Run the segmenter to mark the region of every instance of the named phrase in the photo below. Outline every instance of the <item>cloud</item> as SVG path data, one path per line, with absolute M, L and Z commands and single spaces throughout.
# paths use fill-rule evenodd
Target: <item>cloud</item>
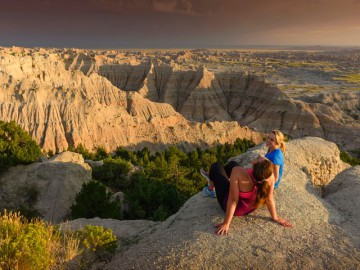
M 202 10 L 195 10 L 193 4 L 191 0 L 170 0 L 172 1 L 166 0 L 154 0 L 153 3 L 153 8 L 155 12 L 168 13 L 178 14 L 182 15 L 193 16 L 202 16 L 210 14 L 212 13 L 207 11 L 205 12 Z
M 332 29 L 326 29 L 322 30 L 311 30 L 307 32 L 307 34 L 312 35 L 322 35 L 335 34 L 339 31 L 338 30 Z
M 312 5 L 318 5 L 322 4 L 323 1 L 319 0 L 309 0 L 306 2 Z
M 155 11 L 159 12 L 170 13 L 174 13 L 176 10 L 177 4 L 177 0 L 167 1 L 155 0 L 153 4 L 153 7 Z

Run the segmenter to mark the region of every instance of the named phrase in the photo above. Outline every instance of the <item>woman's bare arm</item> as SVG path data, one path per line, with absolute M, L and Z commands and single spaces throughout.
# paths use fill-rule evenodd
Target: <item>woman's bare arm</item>
M 279 179 L 280 169 L 280 165 L 273 164 L 274 172 L 274 176 L 275 180 L 274 183 L 276 183 Z
M 230 181 L 230 188 L 225 217 L 223 223 L 214 226 L 217 228 L 215 233 L 218 234 L 223 235 L 228 233 L 230 224 L 232 220 L 235 211 L 239 198 L 239 188 L 238 183 L 241 177 L 241 171 L 240 167 L 234 167 L 231 174 Z
M 285 227 L 292 227 L 292 225 L 287 221 L 286 220 L 279 217 L 278 217 L 275 205 L 274 194 L 274 187 L 275 181 L 275 177 L 274 175 L 269 179 L 268 180 L 271 187 L 269 195 L 265 202 L 265 203 L 270 214 L 273 220 L 281 225 Z

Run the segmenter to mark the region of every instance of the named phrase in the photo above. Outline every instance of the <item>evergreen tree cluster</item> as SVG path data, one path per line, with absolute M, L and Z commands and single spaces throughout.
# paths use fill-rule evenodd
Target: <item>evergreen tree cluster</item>
M 80 192 L 76 195 L 75 202 L 71 207 L 71 214 L 73 218 L 92 218 L 97 217 L 106 219 L 107 218 L 121 219 L 121 208 L 120 204 L 117 200 L 112 201 L 110 192 L 107 192 L 106 187 L 98 181 L 91 181 L 83 184 Z
M 41 150 L 39 146 L 31 137 L 28 132 L 25 131 L 13 121 L 9 122 L 0 121 L 0 173 L 6 171 L 9 167 L 18 165 L 19 164 L 28 164 L 33 162 L 39 159 L 41 155 Z
M 207 149 L 197 149 L 187 153 L 175 146 L 171 146 L 166 151 L 153 153 L 146 147 L 141 150 L 135 151 L 131 151 L 121 147 L 118 147 L 113 157 L 105 159 L 102 167 L 93 168 L 93 178 L 100 181 L 113 188 L 120 189 L 125 193 L 125 198 L 128 208 L 125 214 L 124 218 L 129 219 L 141 219 L 164 220 L 169 216 L 177 212 L 187 199 L 198 192 L 206 185 L 206 181 L 199 172 L 201 168 L 208 170 L 213 162 L 219 161 L 225 164 L 229 158 L 241 154 L 254 145 L 254 143 L 245 139 L 238 139 L 232 144 L 227 143 Z M 130 163 L 142 169 L 128 177 Z

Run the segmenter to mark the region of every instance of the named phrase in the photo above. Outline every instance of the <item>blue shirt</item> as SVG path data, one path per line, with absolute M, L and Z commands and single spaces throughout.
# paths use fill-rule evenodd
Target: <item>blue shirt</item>
M 277 182 L 275 184 L 274 188 L 276 188 L 279 186 L 283 171 L 284 163 L 284 159 L 283 154 L 280 148 L 278 148 L 276 149 L 270 153 L 269 152 L 264 156 L 268 159 L 274 164 L 280 166 L 279 170 L 279 174 Z

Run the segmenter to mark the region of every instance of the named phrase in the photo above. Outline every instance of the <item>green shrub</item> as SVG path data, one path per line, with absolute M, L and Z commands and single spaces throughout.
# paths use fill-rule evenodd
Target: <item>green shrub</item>
M 80 231 L 79 233 L 82 245 L 87 249 L 98 253 L 105 252 L 114 253 L 117 247 L 117 238 L 110 229 L 105 230 L 103 227 L 97 226 L 87 225 L 84 230 Z
M 109 153 L 107 153 L 106 149 L 103 147 L 100 146 L 96 148 L 95 159 L 96 160 L 102 160 L 110 157 Z
M 5 212 L 0 217 L 0 269 L 18 269 L 22 270 L 53 269 L 64 264 L 80 254 L 80 250 L 78 249 L 79 241 L 76 237 L 70 236 L 62 233 L 52 225 L 38 219 L 29 222 L 17 213 Z
M 100 146 L 96 148 L 96 150 L 95 152 L 91 152 L 87 149 L 81 144 L 80 144 L 76 146 L 76 149 L 74 146 L 70 146 L 68 147 L 68 151 L 69 151 L 81 154 L 82 155 L 84 159 L 93 160 L 93 161 L 102 160 L 110 157 L 110 155 L 106 152 L 105 148 Z
M 39 146 L 31 137 L 28 133 L 20 128 L 14 121 L 8 122 L 0 121 L 0 173 L 6 170 L 10 167 L 20 164 L 28 164 L 35 161 L 39 159 L 41 155 L 41 150 Z
M 84 183 L 80 192 L 76 196 L 74 204 L 71 207 L 71 214 L 73 218 L 92 218 L 96 217 L 103 218 L 108 218 L 121 219 L 121 211 L 120 202 L 116 200 L 111 201 L 111 194 L 107 192 L 105 186 L 99 182 L 95 181 L 91 181 L 87 183 Z
M 129 206 L 129 210 L 126 214 L 128 219 L 141 219 L 160 220 L 164 220 L 169 216 L 177 212 L 179 208 L 183 205 L 187 197 L 177 191 L 176 187 L 174 185 L 165 183 L 152 179 L 147 179 L 142 173 L 138 173 L 132 176 L 132 188 L 125 192 L 125 199 Z
M 95 160 L 95 154 L 90 152 L 90 151 L 85 148 L 82 144 L 79 144 L 76 148 L 72 147 L 69 147 L 68 150 L 69 151 L 81 154 L 82 155 L 84 159 L 93 160 Z
M 360 159 L 357 158 L 352 156 L 346 152 L 342 151 L 340 151 L 340 159 L 345 162 L 353 166 L 358 165 L 360 165 Z
M 83 269 L 82 266 L 87 265 L 94 259 L 101 257 L 104 253 L 109 254 L 114 252 L 117 247 L 117 239 L 110 229 L 104 230 L 104 227 L 86 225 L 85 229 L 75 232 L 68 230 L 66 227 L 62 229 L 58 227 L 39 219 L 34 219 L 30 221 L 24 218 L 18 213 L 7 212 L 6 210 L 0 217 L 0 269 L 36 270 L 41 269 L 68 269 L 69 264 L 74 269 Z M 84 261 L 84 259 L 90 259 L 90 261 Z M 92 254 L 95 256 L 88 256 Z
M 20 205 L 17 210 L 22 216 L 28 220 L 31 220 L 35 218 L 41 218 L 41 215 L 38 210 L 34 209 L 32 206 L 24 205 Z
M 97 167 L 93 168 L 92 174 L 94 179 L 99 180 L 109 186 L 114 187 L 120 189 L 124 189 L 128 187 L 130 183 L 129 179 L 128 174 L 130 170 L 130 163 L 120 158 L 113 159 L 111 158 L 107 158 L 102 162 L 104 162 L 102 166 Z
M 132 161 L 132 157 L 134 156 L 133 152 L 124 148 L 120 146 L 118 147 L 117 148 L 115 152 L 115 156 L 116 156 L 128 161 Z

